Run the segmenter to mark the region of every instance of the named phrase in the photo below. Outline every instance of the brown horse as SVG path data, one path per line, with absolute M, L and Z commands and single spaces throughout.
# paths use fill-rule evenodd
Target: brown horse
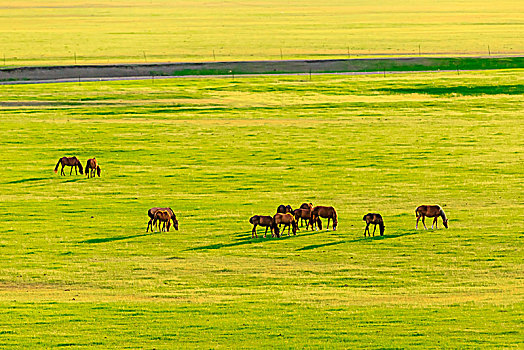
M 299 218 L 302 221 L 306 221 L 306 230 L 308 230 L 310 224 L 312 229 L 313 229 L 313 224 L 314 224 L 311 219 L 311 211 L 308 207 L 307 209 L 296 209 L 294 212 L 294 216 L 298 226 L 298 222 Z
M 443 210 L 440 206 L 436 205 L 423 205 L 416 208 L 416 215 L 417 219 L 416 224 L 416 229 L 418 229 L 418 223 L 421 217 L 425 229 L 427 229 L 425 222 L 425 217 L 434 217 L 432 228 L 432 230 L 434 225 L 437 229 L 437 220 L 440 215 L 443 221 L 443 225 L 448 229 L 448 220 Z
M 249 222 L 253 225 L 252 234 L 252 238 L 255 237 L 259 238 L 258 237 L 256 231 L 257 224 L 259 226 L 266 227 L 265 233 L 264 234 L 264 238 L 266 238 L 268 228 L 270 228 L 272 237 L 280 237 L 280 234 L 278 226 L 276 225 L 274 220 L 273 217 L 269 216 L 265 216 L 255 215 L 249 219 Z
M 288 235 L 290 235 L 291 226 L 293 229 L 293 234 L 296 235 L 296 230 L 297 232 L 298 227 L 297 223 L 293 215 L 289 213 L 284 214 L 280 213 L 276 213 L 273 218 L 276 225 L 284 224 L 284 228 L 283 228 L 282 232 L 284 232 L 286 227 L 288 228 Z
M 309 209 L 311 212 L 313 209 L 313 207 L 312 203 L 302 203 L 299 208 L 300 209 Z M 302 228 L 303 224 L 304 219 L 300 218 L 300 225 Z
M 277 209 L 277 213 L 281 213 L 284 214 L 289 213 L 293 213 L 293 210 L 291 206 L 289 205 L 285 206 L 283 205 L 279 205 Z
M 376 230 L 376 226 L 378 223 L 380 230 L 380 235 L 383 236 L 385 228 L 383 220 L 381 215 L 380 214 L 372 213 L 368 213 L 363 217 L 363 221 L 367 222 L 366 223 L 366 227 L 364 233 L 365 238 L 366 236 L 366 231 L 370 237 L 371 235 L 369 231 L 369 226 L 370 224 L 374 224 L 374 226 L 373 237 Z
M 169 215 L 170 214 L 175 230 L 178 230 L 178 221 L 172 209 L 168 207 L 161 208 L 159 207 L 153 207 L 148 210 L 148 215 L 150 219 L 147 227 L 146 232 L 148 232 L 150 226 L 152 231 L 153 231 L 153 227 L 156 222 L 154 222 L 154 216 L 157 210 L 167 211 Z
M 100 167 L 98 165 L 96 158 L 91 158 L 93 159 L 88 159 L 85 168 L 85 174 L 88 178 L 93 177 L 95 177 L 95 171 L 99 178 L 100 177 L 101 171 Z
M 169 231 L 171 223 L 171 217 L 170 213 L 166 210 L 157 210 L 154 215 L 153 227 L 157 224 L 157 221 L 164 224 L 162 228 L 160 228 L 160 223 L 158 226 L 160 231 L 170 232 Z M 166 226 L 167 224 L 167 228 L 166 230 Z
M 338 224 L 338 219 L 337 214 L 334 208 L 330 206 L 317 206 L 313 208 L 311 215 L 312 217 L 312 222 L 316 222 L 320 230 L 322 230 L 322 223 L 320 218 L 327 218 L 328 222 L 326 227 L 329 231 L 329 222 L 332 218 L 332 227 L 335 232 Z
M 80 162 L 77 157 L 73 156 L 74 157 L 64 157 L 60 158 L 55 167 L 54 171 L 56 174 L 59 166 L 60 165 L 62 166 L 61 171 L 61 175 L 65 176 L 64 169 L 65 166 L 70 166 L 71 168 L 70 175 L 72 175 L 73 166 L 75 170 L 75 174 L 78 175 L 77 168 L 78 167 L 81 175 L 82 173 L 83 175 L 83 168 Z

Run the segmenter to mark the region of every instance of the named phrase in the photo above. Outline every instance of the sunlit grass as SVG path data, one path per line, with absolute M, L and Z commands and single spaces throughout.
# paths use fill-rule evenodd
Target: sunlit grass
M 518 219 L 522 212 L 522 70 L 452 74 L 442 73 L 380 77 L 364 76 L 265 77 L 226 79 L 177 79 L 146 81 L 3 86 L 0 95 L 0 148 L 5 165 L 0 170 L 1 249 L 0 298 L 2 343 L 15 348 L 71 346 L 107 348 L 242 347 L 286 348 L 417 347 L 518 347 L 522 341 L 522 226 Z M 251 239 L 249 217 L 254 214 L 272 215 L 280 203 L 298 206 L 303 201 L 336 206 L 340 222 L 338 231 L 299 231 L 298 235 L 279 239 Z M 84 162 L 95 155 L 102 169 L 102 177 L 88 180 L 80 176 L 60 177 L 52 172 L 59 156 L 76 155 Z M 145 234 L 148 207 L 169 204 L 179 216 L 180 232 Z M 451 221 L 449 230 L 415 230 L 415 206 L 426 203 L 442 205 Z M 382 213 L 386 223 L 386 236 L 364 239 L 362 216 L 369 211 Z

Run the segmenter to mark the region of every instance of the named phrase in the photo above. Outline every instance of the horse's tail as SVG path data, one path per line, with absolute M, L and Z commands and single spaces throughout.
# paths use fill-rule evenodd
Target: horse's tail
M 255 215 L 256 216 L 252 216 L 249 220 L 250 223 L 254 225 L 254 221 L 257 216 Z
M 417 207 L 415 211 L 415 212 L 417 219 L 420 215 L 419 214 L 419 207 Z
M 367 214 L 363 216 L 363 221 L 366 221 L 367 218 Z
M 54 169 L 54 172 L 57 173 L 58 168 L 61 162 L 61 158 L 60 158 L 57 163 Z

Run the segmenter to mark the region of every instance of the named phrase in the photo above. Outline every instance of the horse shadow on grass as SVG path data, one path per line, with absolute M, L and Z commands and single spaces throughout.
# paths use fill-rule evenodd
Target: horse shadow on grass
M 38 178 L 28 178 L 11 181 L 4 183 L 7 184 L 16 184 L 28 182 L 34 182 L 38 181 L 45 180 L 49 179 L 49 177 L 42 177 Z
M 257 243 L 262 243 L 272 241 L 281 241 L 293 238 L 299 236 L 301 237 L 315 235 L 321 233 L 321 231 L 314 231 L 309 233 L 293 235 L 289 236 L 282 236 L 279 238 L 272 238 L 268 232 L 268 238 L 264 238 L 260 233 L 258 238 L 251 238 L 251 230 L 249 231 L 241 232 L 237 232 L 233 234 L 237 237 L 236 242 L 230 243 L 220 243 L 197 247 L 186 249 L 186 251 L 211 250 L 216 249 L 227 248 Z
M 146 236 L 150 236 L 152 234 L 142 234 L 123 236 L 112 237 L 102 238 L 89 239 L 87 240 L 81 241 L 78 243 L 86 243 L 91 244 L 104 243 L 118 241 L 130 239 L 140 237 Z
M 297 249 L 297 251 L 303 251 L 326 247 L 331 246 L 347 243 L 353 243 L 367 241 L 381 241 L 379 240 L 398 238 L 400 237 L 414 235 L 418 234 L 418 232 L 414 230 L 408 232 L 397 234 L 379 236 L 367 237 L 363 237 L 356 239 L 348 240 L 344 240 L 326 243 L 306 246 L 301 248 Z

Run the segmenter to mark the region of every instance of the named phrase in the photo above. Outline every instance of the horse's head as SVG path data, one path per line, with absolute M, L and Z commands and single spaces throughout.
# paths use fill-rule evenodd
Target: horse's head
M 291 206 L 289 205 L 287 205 L 286 208 L 286 212 L 289 213 L 293 213 L 293 210 Z
M 99 178 L 101 174 L 101 170 L 99 166 L 98 165 L 96 171 L 97 169 L 97 174 Z
M 333 231 L 336 231 L 338 225 L 338 221 L 335 217 L 333 220 L 332 228 L 333 226 Z
M 175 215 L 173 213 L 173 217 L 172 215 L 171 219 L 173 223 L 173 225 L 176 231 L 178 231 L 178 221 Z
M 272 221 L 271 225 L 273 226 L 271 226 L 274 232 L 277 237 L 280 237 L 280 231 L 278 226 L 275 222 L 273 218 L 272 220 Z
M 446 220 L 443 220 L 443 225 L 446 227 L 444 228 L 448 228 L 448 219 L 444 219 Z

